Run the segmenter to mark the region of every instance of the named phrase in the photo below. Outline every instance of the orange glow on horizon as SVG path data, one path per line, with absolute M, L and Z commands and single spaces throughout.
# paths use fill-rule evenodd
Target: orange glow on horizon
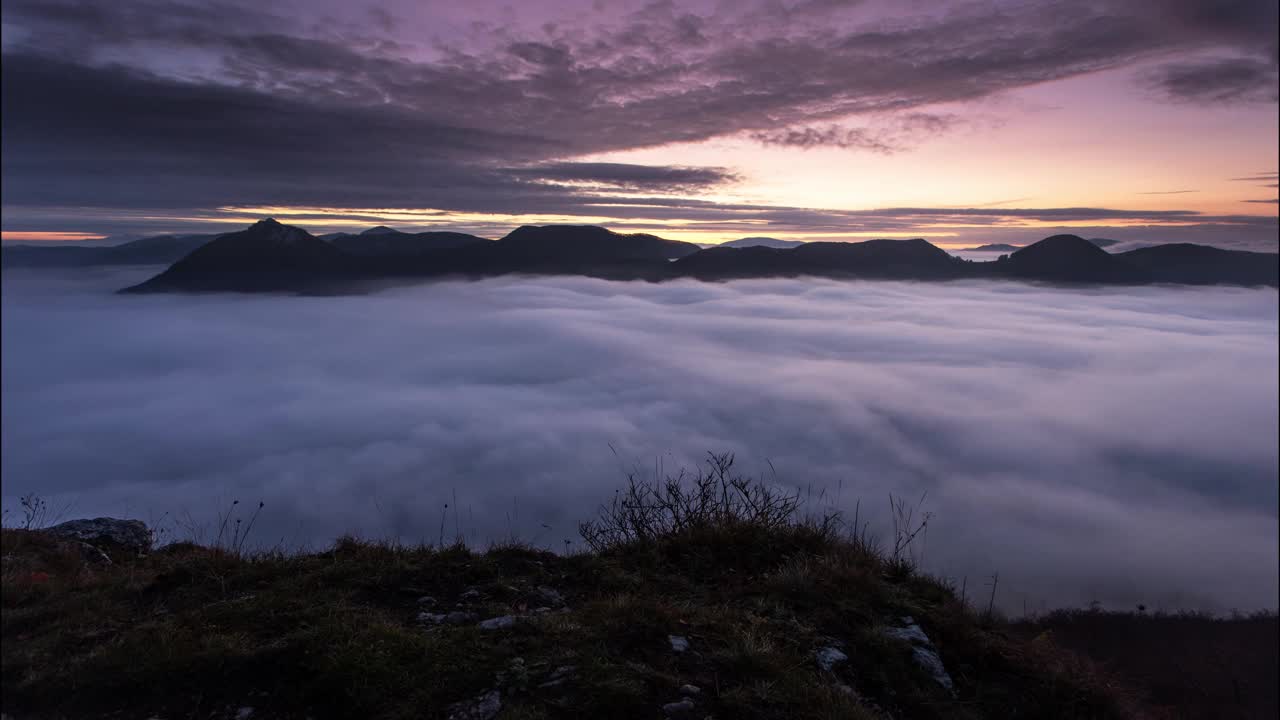
M 0 231 L 0 240 L 7 242 L 47 242 L 70 241 L 100 240 L 108 237 L 102 234 L 81 232 L 26 231 Z

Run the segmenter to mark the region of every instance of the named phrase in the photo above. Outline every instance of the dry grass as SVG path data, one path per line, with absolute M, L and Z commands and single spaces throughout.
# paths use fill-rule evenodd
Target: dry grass
M 1133 707 L 1128 693 L 1093 664 L 1055 645 L 985 622 L 959 602 L 950 588 L 879 552 L 863 531 L 843 534 L 834 518 L 805 522 L 790 497 L 744 483 L 714 459 L 709 471 L 679 489 L 632 490 L 584 532 L 597 551 L 563 557 L 512 543 L 478 553 L 463 547 L 402 547 L 344 538 L 322 553 L 252 555 L 236 547 L 208 548 L 186 543 L 106 566 L 92 566 L 70 548 L 37 532 L 6 529 L 0 537 L 3 555 L 3 711 L 18 717 L 232 717 L 239 707 L 255 707 L 255 718 L 446 718 L 450 705 L 496 688 L 502 693 L 502 718 L 656 718 L 686 682 L 701 687 L 695 718 L 1125 718 Z M 956 697 L 945 692 L 913 662 L 910 649 L 880 631 L 900 615 L 913 615 L 929 635 L 957 683 Z M 483 618 L 515 613 L 522 620 L 508 629 L 484 631 L 472 622 L 426 628 L 416 621 L 421 596 L 435 597 L 432 612 L 463 609 Z M 850 658 L 827 673 L 816 667 L 814 652 L 833 643 L 841 644 Z M 566 611 L 535 613 L 548 586 L 564 596 Z M 688 638 L 688 652 L 672 652 L 670 635 Z M 575 668 L 562 682 L 551 682 L 558 668 Z

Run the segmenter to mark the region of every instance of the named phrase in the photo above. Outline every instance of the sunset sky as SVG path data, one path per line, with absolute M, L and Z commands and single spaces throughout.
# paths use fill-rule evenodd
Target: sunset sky
M 1275 0 L 1032 2 L 591 2 L 78 2 L 6 0 L 3 7 L 3 239 L 80 240 L 109 235 L 227 230 L 267 215 L 320 232 L 385 224 L 407 229 L 457 229 L 496 238 L 520 223 L 590 223 L 703 243 L 756 235 L 810 240 L 921 236 L 943 245 L 1032 241 L 1058 230 L 1142 241 L 1193 241 L 1274 251 L 1277 245 L 1277 13 Z

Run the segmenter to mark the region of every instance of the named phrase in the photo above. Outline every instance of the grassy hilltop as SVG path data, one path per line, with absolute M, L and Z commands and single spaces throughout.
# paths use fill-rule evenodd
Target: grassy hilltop
M 1277 618 L 1267 615 L 1230 621 L 1085 612 L 1014 624 L 963 601 L 952 586 L 916 571 L 910 558 L 910 524 L 879 548 L 861 529 L 833 518 L 801 519 L 795 499 L 731 476 L 716 464 L 692 482 L 633 486 L 582 531 L 591 551 L 563 556 L 511 543 L 479 552 L 462 547 L 402 547 L 343 538 L 325 552 L 303 555 L 257 554 L 177 542 L 139 557 L 117 552 L 109 564 L 41 531 L 3 531 L 3 711 L 11 718 L 549 718 L 980 718 L 1265 717 L 1275 709 Z M 940 661 L 945 683 L 927 661 L 929 652 Z

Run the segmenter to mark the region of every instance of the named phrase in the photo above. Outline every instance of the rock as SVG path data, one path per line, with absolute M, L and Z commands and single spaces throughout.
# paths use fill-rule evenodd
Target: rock
M 576 671 L 576 666 L 569 665 L 565 665 L 556 668 L 548 677 L 546 681 L 541 684 L 537 687 L 545 689 L 559 686 L 565 683 Z
M 575 673 L 576 671 L 576 666 L 570 665 L 564 665 L 556 668 L 548 677 L 549 680 L 561 680 Z
M 108 565 L 113 564 L 109 555 L 99 548 L 86 542 L 78 542 L 82 556 L 87 562 L 94 563 L 100 563 Z
M 477 619 L 477 615 L 473 613 L 460 611 L 453 611 L 446 613 L 433 613 L 423 611 L 417 617 L 418 622 L 429 625 L 460 625 L 474 623 Z
M 535 592 L 548 606 L 557 607 L 563 605 L 565 601 L 563 595 L 558 591 L 552 588 L 545 586 L 540 586 L 536 588 Z
M 421 606 L 434 606 L 436 603 L 436 599 L 431 596 L 422 596 L 417 599 L 417 604 Z
M 824 671 L 830 672 L 835 665 L 846 661 L 849 657 L 843 652 L 834 646 L 830 646 L 818 650 L 815 655 L 818 666 Z
M 698 686 L 690 684 L 685 684 L 679 687 L 679 694 L 687 696 L 696 696 L 700 694 L 701 690 Z
M 116 549 L 135 554 L 145 552 L 150 548 L 152 539 L 151 533 L 143 522 L 136 520 L 124 520 L 101 517 L 102 518 L 72 520 L 48 528 L 42 531 L 55 537 L 68 539 L 90 544 L 97 549 L 105 548 Z
M 933 649 L 917 646 L 913 648 L 913 656 L 916 662 L 929 673 L 932 678 L 947 690 L 954 693 L 954 684 L 941 659 Z
M 528 684 L 529 676 L 525 661 L 522 657 L 516 657 L 511 660 L 507 670 L 499 671 L 496 678 L 499 685 L 510 684 L 518 687 L 523 688 Z
M 678 653 L 683 653 L 689 649 L 689 641 L 683 636 L 669 635 L 669 640 L 672 650 Z
M 253 707 L 240 707 L 237 711 L 235 716 L 236 720 L 248 720 L 253 717 L 255 710 Z
M 857 697 L 857 691 L 851 686 L 844 683 L 837 683 L 835 686 L 836 690 L 842 694 L 852 697 Z
M 665 704 L 662 706 L 662 710 L 668 715 L 679 715 L 693 711 L 696 708 L 694 702 L 688 698 L 684 698 L 679 701 Z
M 479 590 L 472 588 L 464 592 L 459 596 L 459 600 L 466 602 L 477 600 L 481 598 L 481 594 Z
M 884 631 L 886 635 L 897 639 L 904 640 L 912 644 L 931 645 L 930 641 L 921 628 L 914 621 L 910 616 L 900 618 L 905 627 L 894 627 L 888 628 Z
M 483 630 L 490 630 L 505 629 L 514 626 L 516 620 L 515 616 L 510 615 L 506 615 L 488 619 L 480 622 L 477 626 Z
M 919 625 L 909 616 L 905 616 L 899 619 L 905 626 L 885 628 L 884 632 L 887 636 L 908 642 L 912 646 L 913 658 L 919 666 L 923 669 L 937 682 L 954 695 L 954 684 L 932 643 Z
M 449 706 L 449 720 L 490 720 L 496 716 L 502 708 L 500 692 L 495 689 L 469 700 L 462 701 Z

